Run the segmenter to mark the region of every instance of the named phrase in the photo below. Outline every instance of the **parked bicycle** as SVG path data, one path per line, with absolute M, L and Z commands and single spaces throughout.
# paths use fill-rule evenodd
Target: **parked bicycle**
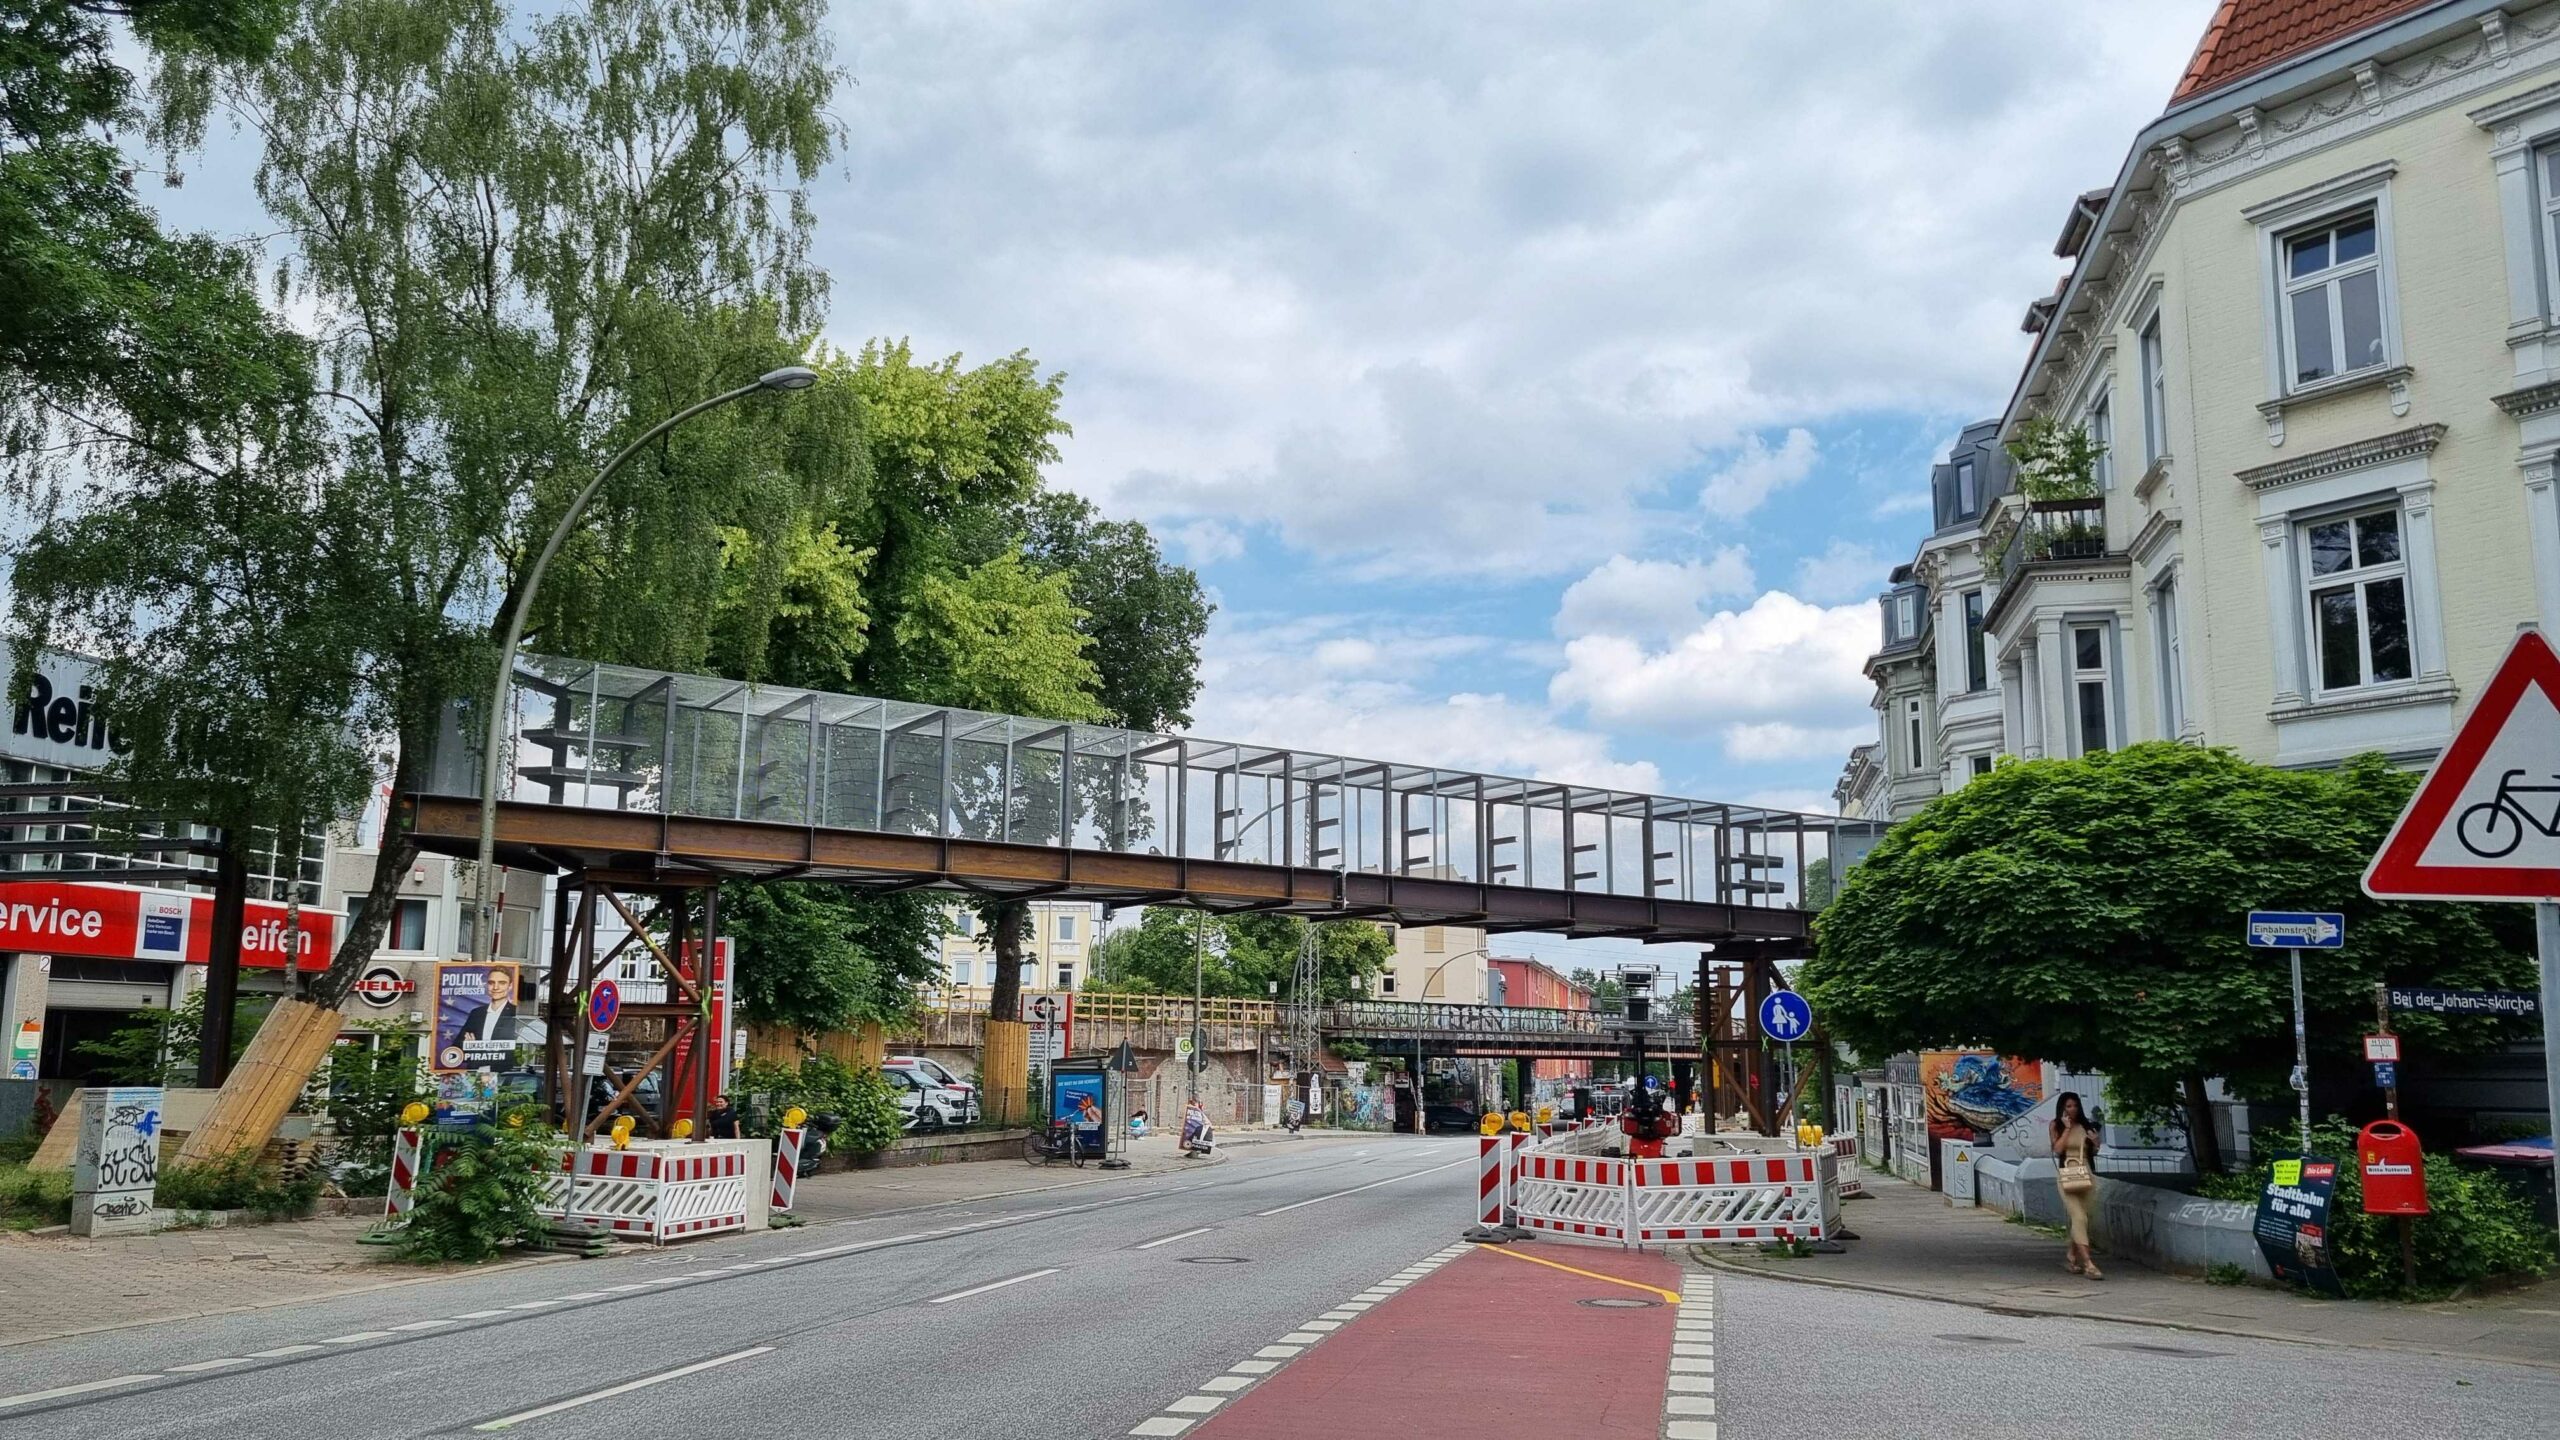
M 2546 837 L 2560 838 L 2560 785 L 2522 785 L 2515 783 L 2528 773 L 2519 767 L 2504 772 L 2492 797 L 2466 808 L 2457 819 L 2456 837 L 2466 850 L 2483 859 L 2497 859 L 2513 852 L 2522 843 L 2527 827 Z M 2537 815 L 2523 797 L 2541 797 L 2549 814 Z
M 1079 1142 L 1075 1129 L 1066 1118 L 1051 1120 L 1045 1131 L 1035 1131 L 1024 1138 L 1024 1159 L 1029 1165 L 1040 1166 L 1055 1162 L 1065 1162 L 1081 1169 L 1086 1163 L 1085 1146 Z

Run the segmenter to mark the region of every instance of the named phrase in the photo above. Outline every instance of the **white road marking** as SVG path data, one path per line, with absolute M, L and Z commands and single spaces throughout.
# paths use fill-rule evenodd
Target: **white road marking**
M 470 1320 L 490 1318 L 502 1315 L 508 1312 L 502 1309 L 486 1309 L 470 1312 L 463 1312 L 451 1318 L 458 1320 Z
M 249 1363 L 249 1357 L 230 1357 L 168 1367 L 169 1373 L 198 1373 L 215 1369 Z
M 1318 1342 L 1324 1337 L 1320 1334 L 1303 1330 L 1295 1330 L 1280 1336 L 1280 1342 L 1285 1344 L 1308 1345 Z
M 0 1398 L 0 1409 L 8 1408 L 97 1391 L 162 1378 L 158 1373 L 132 1374 Z
M 684 1366 L 652 1376 L 647 1376 L 594 1392 L 518 1413 L 475 1426 L 475 1431 L 486 1432 L 504 1430 L 521 1423 L 682 1378 L 718 1367 L 771 1352 L 776 1347 L 758 1346 Z
M 1219 1392 L 1232 1392 L 1244 1389 L 1254 1383 L 1251 1377 L 1231 1374 L 1213 1377 L 1203 1382 L 1199 1388 L 1204 1391 Z
M 1266 1374 L 1278 1367 L 1277 1362 L 1268 1360 L 1244 1360 L 1230 1366 L 1231 1372 L 1247 1375 L 1259 1375 Z
M 1159 1416 L 1143 1421 L 1127 1433 L 1133 1436 L 1161 1437 L 1179 1435 L 1189 1428 L 1193 1422 L 1183 1419 Z
M 1349 1189 L 1258 1212 L 1255 1217 L 1264 1218 L 1280 1214 L 1434 1173 L 1472 1162 L 1470 1158 L 1403 1174 Z
M 1174 1400 L 1165 1407 L 1166 1411 L 1177 1414 L 1206 1414 L 1212 1412 L 1225 1402 L 1223 1397 L 1205 1394 L 1196 1394 Z
M 343 1345 L 360 1343 L 389 1337 L 392 1332 L 385 1330 L 370 1330 L 334 1337 L 329 1337 L 318 1343 L 326 1345 Z
M 1205 1234 L 1210 1233 L 1215 1227 L 1201 1227 L 1194 1229 L 1163 1237 L 1131 1247 L 1136 1250 L 1146 1250 Z
M 1273 1359 L 1283 1359 L 1292 1358 L 1301 1353 L 1305 1347 L 1301 1345 L 1273 1344 L 1261 1347 L 1255 1352 L 1256 1358 Z
M 452 1319 L 439 1318 L 418 1321 L 389 1327 L 396 1332 L 414 1332 L 449 1326 L 459 1322 Z
M 323 1348 L 315 1344 L 293 1344 L 251 1353 L 252 1358 L 280 1358 L 297 1354 L 314 1352 Z
M 508 1306 L 502 1308 L 512 1311 L 522 1311 L 553 1307 L 559 1305 L 561 1301 L 554 1299 L 539 1299 Z
M 1058 1273 L 1058 1267 L 1051 1267 L 934 1298 L 924 1302 L 931 1305 L 940 1305 L 975 1296 Z

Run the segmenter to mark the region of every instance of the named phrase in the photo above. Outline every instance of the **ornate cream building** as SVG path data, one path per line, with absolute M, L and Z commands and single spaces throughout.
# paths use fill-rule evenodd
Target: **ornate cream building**
M 2113 184 L 2073 199 L 2055 251 L 2070 267 L 2054 293 L 2029 307 L 2030 351 L 2019 386 L 1999 420 L 1968 430 L 1949 461 L 1976 464 L 1970 507 L 1940 498 L 1937 528 L 1885 597 L 1887 640 L 1873 661 L 1887 773 L 1880 798 L 1897 817 L 2003 755 L 2067 757 L 2155 737 L 2211 741 L 2272 764 L 2320 765 L 2371 750 L 2412 765 L 2431 758 L 2522 622 L 2560 620 L 2560 4 L 2453 0 L 2224 0 L 2165 113 L 2136 137 Z M 2038 419 L 2078 426 L 2105 447 L 2086 497 L 2031 501 L 2016 493 L 2000 446 Z

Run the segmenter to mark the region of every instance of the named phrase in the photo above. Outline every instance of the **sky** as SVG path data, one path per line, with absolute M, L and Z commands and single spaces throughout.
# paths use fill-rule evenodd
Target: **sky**
M 816 191 L 817 255 L 834 275 L 832 339 L 909 336 L 921 352 L 983 358 L 1024 350 L 1063 375 L 1072 436 L 1052 479 L 1155 529 L 1216 598 L 1194 734 L 1821 811 L 1850 746 L 1875 735 L 1862 663 L 1878 636 L 1873 597 L 1927 529 L 1926 472 L 1964 423 L 1998 413 L 2026 354 L 2019 319 L 2063 268 L 2050 251 L 2075 194 L 2111 182 L 2134 133 L 2160 110 L 2210 11 L 2210 0 L 2099 4 L 920 4 L 838 7 L 847 162 Z

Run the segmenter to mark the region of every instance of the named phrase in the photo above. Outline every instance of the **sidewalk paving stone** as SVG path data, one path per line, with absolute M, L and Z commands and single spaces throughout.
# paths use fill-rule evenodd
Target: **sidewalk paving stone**
M 2148 1270 L 2128 1260 L 2103 1256 L 2105 1280 L 2093 1282 L 2064 1270 L 2064 1242 L 1988 1209 L 1950 1207 L 1938 1193 L 1870 1173 L 1867 1198 L 1844 1204 L 1841 1218 L 1859 1237 L 1842 1254 L 1780 1260 L 1754 1247 L 1699 1247 L 1694 1253 L 1701 1262 L 1729 1271 L 1965 1304 L 2006 1314 L 2058 1315 L 2315 1344 L 2395 1350 L 2560 1369 L 2560 1279 L 2451 1302 L 2415 1304 L 2324 1299 L 2255 1284 L 2225 1286 Z

